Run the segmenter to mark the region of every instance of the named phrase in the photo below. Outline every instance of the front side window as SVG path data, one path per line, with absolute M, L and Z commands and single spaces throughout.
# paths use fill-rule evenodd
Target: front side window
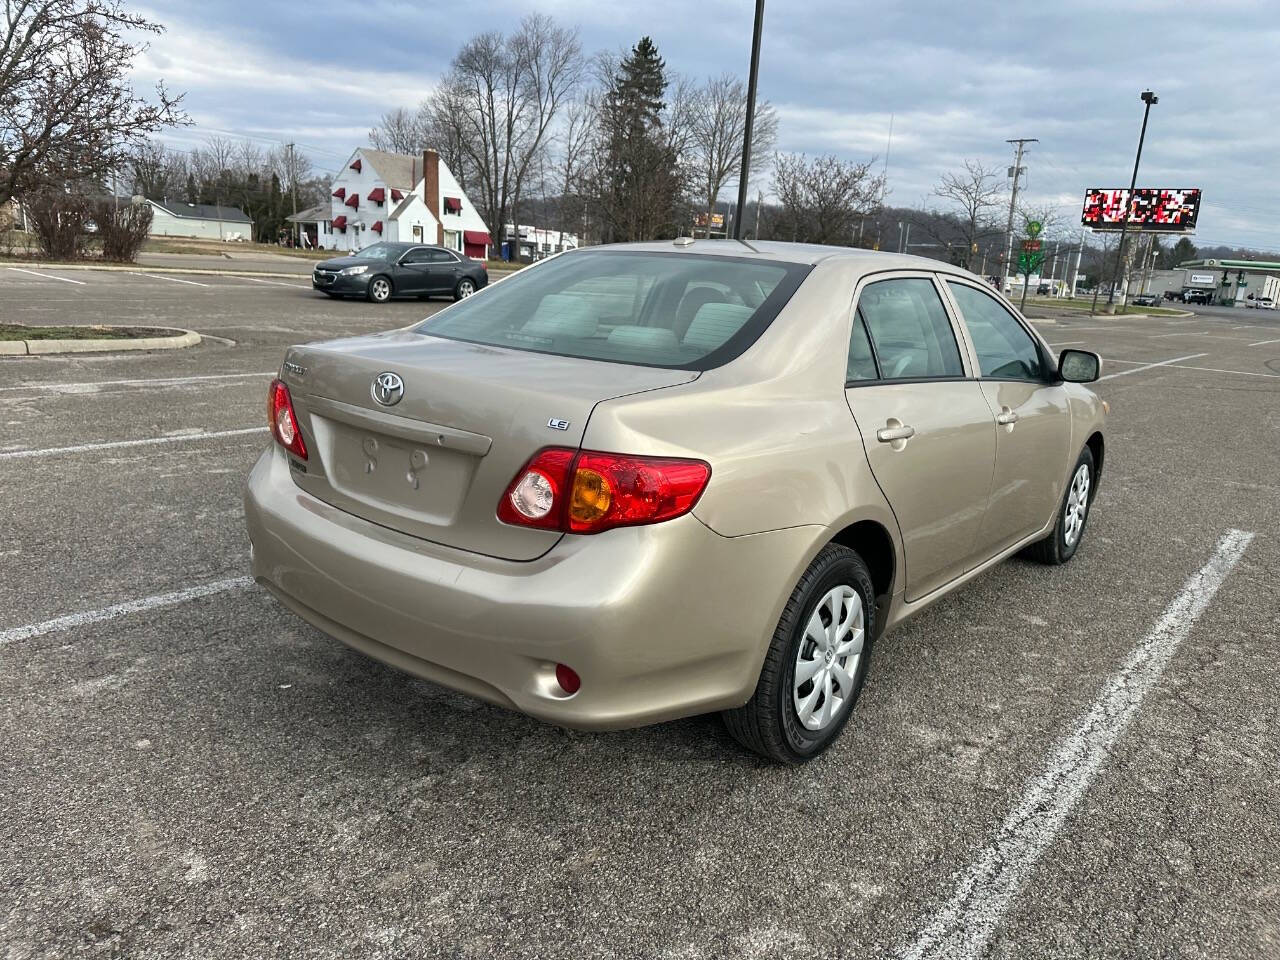
M 932 281 L 925 278 L 899 278 L 873 282 L 864 287 L 859 299 L 857 313 L 869 333 L 882 376 L 886 379 L 917 379 L 963 377 L 964 373 L 958 346 L 943 304 Z
M 1009 312 L 997 301 L 986 293 L 965 284 L 948 281 L 948 286 L 958 305 L 978 357 L 981 376 L 985 378 L 1041 381 L 1045 377 L 1040 351 L 1032 338 Z
M 732 360 L 761 335 L 810 271 L 809 265 L 736 257 L 595 250 L 569 253 L 519 272 L 476 297 L 463 300 L 414 328 L 418 333 L 522 350 L 641 365 L 706 370 Z

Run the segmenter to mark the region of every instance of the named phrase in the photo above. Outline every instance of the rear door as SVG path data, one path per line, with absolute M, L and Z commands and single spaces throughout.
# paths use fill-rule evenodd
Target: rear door
M 461 263 L 455 255 L 446 250 L 437 248 L 430 251 L 430 293 L 436 294 L 451 293 L 457 284 L 461 267 Z
M 995 431 L 991 412 L 970 370 L 935 278 L 927 273 L 878 274 L 864 279 L 857 294 L 847 365 L 846 398 L 861 434 L 870 466 L 897 519 L 903 540 L 906 598 L 914 601 L 970 569 L 990 487 L 995 451 Z
M 996 457 L 990 500 L 979 536 L 979 554 L 990 556 L 1033 534 L 1048 521 L 1061 498 L 1071 459 L 1071 420 L 1066 387 L 1056 381 L 1052 358 L 1014 313 L 975 282 L 947 276 L 944 284 L 963 322 L 971 344 L 983 392 L 996 422 Z

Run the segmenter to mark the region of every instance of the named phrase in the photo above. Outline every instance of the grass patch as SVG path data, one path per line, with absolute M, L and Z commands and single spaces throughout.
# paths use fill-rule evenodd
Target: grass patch
M 49 340 L 121 339 L 122 340 L 174 336 L 173 331 L 153 328 L 118 327 L 104 327 L 88 325 L 74 326 L 30 326 L 0 323 L 0 341 Z

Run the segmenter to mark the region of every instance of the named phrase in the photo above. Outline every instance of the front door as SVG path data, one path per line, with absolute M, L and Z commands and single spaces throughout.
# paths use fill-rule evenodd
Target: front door
M 1014 314 L 977 284 L 949 277 L 945 284 L 963 320 L 978 363 L 981 387 L 996 422 L 996 457 L 989 504 L 979 536 L 980 558 L 991 556 L 1034 534 L 1050 521 L 1060 501 L 1074 455 L 1071 450 L 1071 422 L 1067 389 L 1056 381 L 1051 357 Z
M 397 292 L 408 294 L 425 294 L 431 292 L 432 276 L 432 247 L 414 247 L 402 255 L 397 266 L 394 279 Z
M 903 542 L 906 598 L 914 601 L 970 569 L 989 494 L 996 443 L 993 419 L 979 383 L 967 374 L 956 336 L 935 280 L 926 274 L 876 280 L 865 283 L 858 297 L 850 345 L 845 398 L 859 427 L 870 466 L 898 521 Z

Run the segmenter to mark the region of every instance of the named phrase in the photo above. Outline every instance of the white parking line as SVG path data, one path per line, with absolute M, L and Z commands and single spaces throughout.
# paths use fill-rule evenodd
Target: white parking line
M 1227 340 L 1237 342 L 1243 342 L 1242 338 L 1233 337 L 1199 332 L 1180 332 L 1167 334 L 1150 336 L 1150 339 L 1158 339 L 1178 337 L 1197 337 L 1213 339 Z
M 1157 683 L 1171 658 L 1244 553 L 1255 534 L 1231 529 L 1220 539 L 1210 560 L 1186 582 L 1159 620 L 1105 686 L 1089 711 L 1056 749 L 1043 773 L 1029 785 L 1024 795 L 962 877 L 950 901 L 929 922 L 912 945 L 900 955 L 911 960 L 930 958 L 974 958 L 982 956 L 998 924 L 1037 862 L 1108 757 L 1114 745 L 1136 713 L 1148 691 Z
M 281 281 L 270 280 L 240 275 L 234 275 L 236 279 L 248 280 L 252 282 L 265 284 L 278 285 L 299 289 L 306 289 L 307 285 L 299 283 L 292 283 Z
M 205 381 L 275 377 L 275 370 L 261 373 L 245 373 L 189 376 L 185 377 L 161 378 L 126 379 L 102 381 L 63 383 L 42 383 L 23 386 L 12 386 L 0 387 L 0 392 L 27 391 L 31 390 L 78 392 L 103 387 L 122 385 L 166 386 Z
M 1245 371 L 1217 368 L 1210 368 L 1199 366 L 1183 364 L 1169 364 L 1170 369 L 1177 369 L 1228 374 L 1242 375 L 1269 378 L 1280 378 L 1280 374 Z M 1142 361 L 1123 360 L 1114 358 L 1103 358 L 1105 363 L 1138 364 L 1142 364 Z
M 1251 343 L 1248 345 L 1252 347 L 1255 346 L 1266 345 L 1276 343 L 1280 343 L 1280 339 L 1274 339 L 1270 340 L 1267 340 Z
M 165 280 L 173 282 L 209 288 L 210 284 L 198 282 L 160 275 L 130 272 L 129 275 L 148 278 Z
M 1098 380 L 1106 380 L 1143 371 L 1154 368 L 1172 365 L 1187 360 L 1207 356 L 1205 353 L 1201 353 L 1152 363 L 1148 363 L 1126 370 L 1102 376 Z
M 1055 348 L 1086 343 L 1086 341 L 1066 341 L 1068 342 L 1056 343 L 1052 343 L 1048 345 Z
M 70 614 L 45 621 L 0 631 L 0 647 L 12 642 L 31 639 L 42 635 L 115 619 L 130 614 L 179 604 L 184 602 L 251 585 L 254 581 L 252 577 L 241 576 L 222 580 L 165 594 L 160 594 L 124 602 L 103 608 Z
M 78 285 L 85 285 L 84 281 L 71 279 L 50 274 L 40 273 L 34 271 L 13 267 L 7 268 L 12 271 L 19 272 L 42 278 L 52 279 Z
M 84 444 L 64 447 L 0 452 L 0 460 L 13 459 L 22 459 L 114 449 L 149 446 L 221 438 L 267 432 L 266 426 L 229 430 L 204 432 L 152 438 Z

